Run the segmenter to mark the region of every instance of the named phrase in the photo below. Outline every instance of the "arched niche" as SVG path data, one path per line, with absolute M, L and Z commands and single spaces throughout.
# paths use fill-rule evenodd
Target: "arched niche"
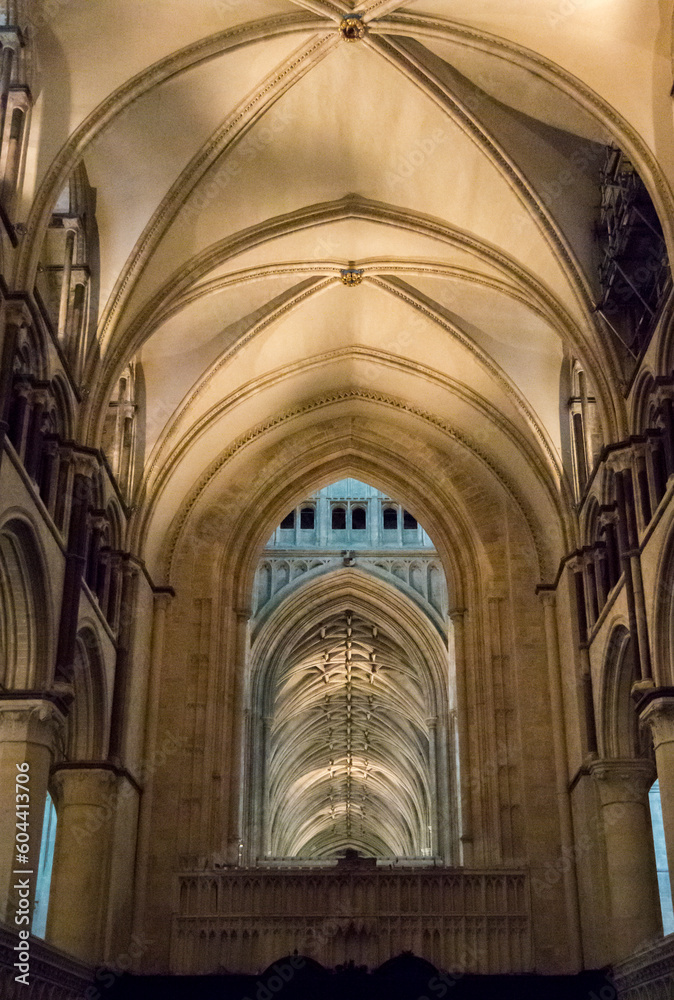
M 628 759 L 639 755 L 639 738 L 637 717 L 631 697 L 631 689 L 635 678 L 631 637 L 625 625 L 617 624 L 611 633 L 606 649 L 600 687 L 599 728 L 599 750 L 604 757 Z
M 667 514 L 669 521 L 665 543 L 661 547 L 655 575 L 655 585 L 653 590 L 652 623 L 653 646 L 652 650 L 654 679 L 658 686 L 671 686 L 674 682 L 674 525 L 671 512 Z
M 74 658 L 72 682 L 74 696 L 70 707 L 65 736 L 65 754 L 68 761 L 90 761 L 102 759 L 107 751 L 107 707 L 108 703 L 102 657 L 98 638 L 92 627 L 84 626 L 78 633 Z
M 3 673 L 1 684 L 7 689 L 29 690 L 47 686 L 50 679 L 49 639 L 51 622 L 47 577 L 39 544 L 31 525 L 22 517 L 12 517 L 0 526 L 0 669 Z
M 249 728 L 246 735 L 249 806 L 245 822 L 244 847 L 251 862 L 265 858 L 327 859 L 350 847 L 374 856 L 439 857 L 447 864 L 458 859 L 459 808 L 456 787 L 454 733 L 450 715 L 453 702 L 447 646 L 434 626 L 411 600 L 388 584 L 352 567 L 344 567 L 298 587 L 264 620 L 254 638 L 249 655 Z

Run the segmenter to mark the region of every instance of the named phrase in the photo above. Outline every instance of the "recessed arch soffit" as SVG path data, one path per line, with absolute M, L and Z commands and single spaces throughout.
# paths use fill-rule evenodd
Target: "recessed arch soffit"
M 583 333 L 563 305 L 529 272 L 515 263 L 508 255 L 435 220 L 351 196 L 330 204 L 311 206 L 287 217 L 283 216 L 222 241 L 193 262 L 191 268 L 172 275 L 128 329 L 124 339 L 106 360 L 107 377 L 99 379 L 97 392 L 90 397 L 92 420 L 101 422 L 112 383 L 129 356 L 176 315 L 196 303 L 200 310 L 190 322 L 194 329 L 228 325 L 215 316 L 214 294 L 263 274 L 273 279 L 284 273 L 297 278 L 296 294 L 302 300 L 310 294 L 313 273 L 313 294 L 335 279 L 344 261 L 292 260 L 237 272 L 229 270 L 218 278 L 209 277 L 217 268 L 234 265 L 242 254 L 248 260 L 257 249 L 266 247 L 270 258 L 275 254 L 273 243 L 294 238 L 292 250 L 307 253 L 309 247 L 334 242 L 334 228 L 322 234 L 321 226 L 356 225 L 394 233 L 400 241 L 414 235 L 429 249 L 435 249 L 436 260 L 429 255 L 417 260 L 400 258 L 361 262 L 365 278 L 406 299 L 410 305 L 446 324 L 449 312 L 455 327 L 460 326 L 462 310 L 469 321 L 476 302 L 476 286 L 491 288 L 526 307 L 522 329 L 530 329 L 530 342 L 550 340 L 550 330 L 559 336 L 559 344 L 570 340 L 576 353 L 586 359 L 586 368 L 594 377 L 605 434 L 614 434 L 618 419 L 609 385 L 607 366 L 601 364 L 601 353 L 584 342 Z M 404 275 L 406 282 L 420 286 L 424 277 L 441 274 L 458 282 L 450 296 L 426 294 L 417 287 L 407 288 L 407 294 L 387 276 Z M 484 319 L 484 363 L 498 367 L 504 364 L 505 356 L 493 351 L 494 339 L 500 337 L 499 318 L 504 315 L 505 303 Z M 232 326 L 243 343 L 251 334 L 253 325 L 263 321 L 256 307 L 246 328 L 238 314 L 232 315 Z M 291 307 L 270 293 L 268 314 Z M 224 299 L 218 308 L 226 317 L 232 304 Z M 207 379 L 212 357 L 203 364 Z M 549 425 L 546 432 L 554 439 L 557 432 Z M 159 339 L 153 353 L 163 350 Z M 557 387 L 551 386 L 551 398 L 556 397 Z M 301 236 L 306 243 L 296 243 Z
M 372 198 L 382 190 L 382 174 L 372 142 L 383 119 L 391 120 L 395 107 L 407 108 L 405 125 L 424 152 L 424 143 L 436 143 L 414 125 L 420 117 L 429 135 L 440 137 L 453 154 L 444 171 L 438 172 L 437 156 L 423 155 L 411 178 L 404 178 L 405 200 L 434 207 L 439 217 L 447 210 L 459 228 L 477 233 L 496 246 L 510 244 L 515 254 L 532 267 L 534 263 L 557 294 L 574 301 L 577 315 L 592 326 L 590 290 L 568 241 L 530 181 L 493 133 L 463 106 L 446 84 L 403 51 L 385 50 L 391 78 L 379 86 L 392 108 L 371 111 L 367 101 L 363 121 L 350 121 L 354 109 L 343 104 L 337 138 L 321 120 L 324 100 L 338 108 L 349 70 L 340 63 L 361 63 L 369 58 L 371 72 L 362 69 L 354 89 L 360 91 L 384 72 L 379 55 L 350 54 L 353 50 L 339 46 L 335 34 L 314 37 L 269 74 L 255 96 L 245 100 L 194 157 L 155 212 L 124 267 L 102 317 L 100 333 L 104 346 L 126 310 L 135 311 L 153 292 L 166 273 L 186 265 L 185 246 L 208 247 L 217 235 L 260 218 L 261 208 L 294 201 L 297 209 L 334 189 L 363 190 Z M 276 117 L 270 127 L 275 134 L 272 157 L 250 156 L 255 147 L 245 146 L 247 170 L 242 169 L 242 138 L 264 124 L 268 112 Z M 595 191 L 591 184 L 581 191 L 584 173 L 576 167 L 577 181 L 574 200 L 559 198 L 556 206 L 579 203 L 588 211 Z M 334 148 L 331 163 L 351 164 L 351 168 L 336 169 L 329 180 L 317 159 L 326 154 L 321 147 Z M 396 149 L 395 140 L 377 137 L 382 159 L 391 161 Z M 547 168 L 552 180 L 565 167 L 566 159 L 553 156 Z M 529 128 L 520 144 L 519 156 L 529 150 L 535 138 Z M 548 136 L 538 150 L 539 157 L 553 147 Z M 480 185 L 479 196 L 468 179 L 475 175 Z M 315 134 L 323 128 L 326 133 L 316 149 Z M 437 183 L 444 173 L 452 177 L 451 185 Z M 424 93 L 420 108 L 414 96 L 420 89 Z M 505 114 L 501 106 L 492 118 L 497 121 Z M 284 114 L 295 124 L 289 129 Z
M 210 525 L 212 508 L 218 532 L 212 537 L 233 556 L 233 549 L 246 544 L 250 585 L 261 550 L 283 511 L 311 490 L 345 474 L 354 475 L 404 499 L 411 495 L 409 507 L 431 534 L 449 576 L 452 558 L 447 554 L 453 543 L 473 553 L 497 538 L 510 505 L 517 511 L 528 536 L 534 573 L 544 579 L 552 573 L 574 532 L 573 522 L 560 497 L 545 488 L 516 450 L 505 443 L 499 458 L 487 453 L 475 435 L 457 433 L 447 422 L 423 409 L 370 390 L 339 391 L 317 398 L 311 398 L 249 430 L 220 452 L 194 486 L 192 470 L 178 470 L 167 490 L 165 482 L 145 502 L 134 523 L 133 534 L 153 572 L 170 581 L 177 546 L 205 513 Z M 318 480 L 308 480 L 296 496 L 283 496 L 270 512 L 267 507 L 270 485 L 293 468 L 322 468 L 329 462 L 329 471 Z M 378 482 L 368 471 L 379 455 Z M 448 519 L 459 533 L 448 542 Z
M 311 32 L 326 26 L 319 18 L 285 13 L 280 17 L 268 19 L 264 27 L 239 25 L 213 38 L 198 42 L 140 74 L 101 105 L 68 141 L 62 153 L 53 164 L 37 198 L 31 217 L 31 231 L 45 223 L 55 195 L 70 171 L 66 163 L 70 157 L 70 170 L 84 152 L 91 138 L 104 122 L 109 122 L 124 107 L 129 107 L 146 89 L 179 72 L 196 61 L 208 58 L 227 45 L 233 47 L 278 33 L 289 32 Z M 647 151 L 636 134 L 603 102 L 587 88 L 540 56 L 481 32 L 435 18 L 432 26 L 422 15 L 396 14 L 370 25 L 370 39 L 367 44 L 377 44 L 389 31 L 393 34 L 405 32 L 409 35 L 426 32 L 442 33 L 469 38 L 474 46 L 478 40 L 484 49 L 498 50 L 498 58 L 521 62 L 529 60 L 539 74 L 544 71 L 555 86 L 559 85 L 577 103 L 585 104 L 592 115 L 602 120 L 602 124 L 618 133 L 623 146 L 643 146 L 636 161 L 652 169 L 646 170 L 646 181 L 657 188 L 660 208 L 669 189 L 661 178 L 656 184 L 652 179 L 657 173 L 652 162 L 647 163 Z M 374 17 L 387 13 L 388 5 L 375 4 L 369 9 Z M 37 262 L 26 258 L 23 265 L 28 274 Z M 332 11 L 332 24 L 340 6 Z

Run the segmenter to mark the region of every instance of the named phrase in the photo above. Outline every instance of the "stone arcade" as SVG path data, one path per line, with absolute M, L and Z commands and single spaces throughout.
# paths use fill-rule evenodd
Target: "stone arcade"
M 521 997 L 539 975 L 538 995 L 589 996 L 587 973 L 600 1000 L 662 1000 L 674 996 L 674 483 L 674 149 L 673 108 L 674 0 L 6 0 L 1 0 L 0 38 L 0 995 L 11 1000 L 102 1000 L 192 975 L 248 995 L 286 995 L 308 976 L 316 996 L 359 974 L 390 998 L 408 973 L 417 977 L 412 999 L 492 989 L 503 975 Z

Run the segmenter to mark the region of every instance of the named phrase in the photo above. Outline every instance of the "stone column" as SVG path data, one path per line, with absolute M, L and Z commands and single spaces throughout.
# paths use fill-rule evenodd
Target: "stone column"
M 633 444 L 634 463 L 633 468 L 633 481 L 635 496 L 635 504 L 636 514 L 639 531 L 643 533 L 649 525 L 653 512 L 657 506 L 657 501 L 651 490 L 651 478 L 648 473 L 646 440 L 636 439 Z
M 11 388 L 8 418 L 9 428 L 9 438 L 13 445 L 18 456 L 23 463 L 26 450 L 31 414 L 30 400 L 32 395 L 33 384 L 31 378 L 23 378 L 16 381 Z
M 606 555 L 609 586 L 609 592 L 617 583 L 621 574 L 621 569 L 617 538 L 617 510 L 612 506 L 601 506 L 600 511 L 600 523 L 606 549 Z
M 137 603 L 140 569 L 136 563 L 127 559 L 122 563 L 122 589 L 121 606 L 123 610 L 118 630 L 117 657 L 113 689 L 110 730 L 109 756 L 112 761 L 121 762 L 124 757 L 124 751 L 127 723 L 129 673 Z
M 0 840 L 0 919 L 13 926 L 17 905 L 19 901 L 15 884 L 19 877 L 14 874 L 15 870 L 24 869 L 31 882 L 31 906 L 37 873 L 43 817 L 50 769 L 59 732 L 64 724 L 64 716 L 59 707 L 51 701 L 41 698 L 5 698 L 0 701 Z M 16 861 L 16 805 L 22 810 L 27 804 L 29 809 L 29 865 Z M 23 771 L 30 779 L 21 785 L 28 788 L 29 802 L 17 802 L 16 793 L 18 765 L 27 765 Z
M 43 447 L 43 475 L 39 484 L 42 498 L 50 514 L 54 518 L 55 514 L 58 484 L 59 456 L 59 447 L 57 438 L 51 434 L 45 441 Z
M 12 67 L 15 56 L 14 48 L 8 44 L 2 47 L 2 57 L 0 67 L 0 149 L 3 142 L 9 93 L 12 74 Z
M 660 413 L 664 426 L 663 443 L 665 455 L 665 461 L 667 476 L 671 476 L 674 472 L 674 401 L 672 395 L 673 391 L 671 386 L 660 386 L 655 396 L 658 400 Z
M 468 704 L 466 676 L 465 618 L 467 612 L 463 609 L 455 609 L 449 613 L 453 628 L 455 673 L 457 708 L 457 718 L 459 753 L 460 784 L 461 824 L 460 836 L 463 864 L 469 864 L 472 857 L 473 839 L 472 792 L 470 765 L 470 751 L 468 729 Z
M 57 652 L 56 675 L 68 679 L 72 672 L 77 630 L 81 585 L 86 566 L 86 559 L 88 536 L 88 514 L 92 489 L 92 478 L 95 467 L 95 460 L 90 456 L 76 453 L 74 458 L 75 468 L 73 483 L 65 574 Z
M 66 233 L 65 238 L 64 259 L 59 307 L 58 328 L 58 337 L 61 344 L 65 345 L 67 338 L 70 301 L 71 279 L 75 247 L 75 229 L 69 228 Z
M 638 706 L 641 722 L 649 726 L 652 735 L 655 752 L 657 773 L 659 781 L 664 826 L 671 885 L 674 887 L 674 688 L 655 690 L 646 694 Z
M 153 783 L 153 769 L 149 764 L 156 752 L 159 711 L 161 675 L 163 667 L 164 645 L 167 613 L 171 600 L 175 595 L 171 588 L 154 592 L 154 611 L 147 699 L 144 751 L 143 758 L 146 763 L 146 770 L 140 804 L 135 879 L 135 895 L 133 921 L 133 933 L 140 936 L 144 924 L 150 841 Z
M 249 626 L 251 614 L 251 609 L 237 609 L 233 616 L 236 623 L 235 669 L 233 683 L 230 723 L 231 740 L 230 749 L 232 765 L 230 775 L 229 817 L 228 824 L 228 861 L 233 864 L 240 864 L 240 846 L 242 834 L 242 822 L 244 806 L 243 799 L 244 786 L 243 763 L 245 758 L 244 737 L 244 689 L 249 643 Z
M 118 791 L 118 778 L 115 770 L 104 764 L 60 765 L 52 774 L 52 787 L 55 797 L 58 817 L 46 935 L 49 943 L 90 963 L 99 963 L 104 959 L 105 921 L 107 910 L 110 862 Z
M 650 649 L 640 558 L 640 553 L 634 499 L 631 456 L 626 450 L 611 455 L 611 465 L 615 472 L 616 494 L 618 509 L 618 529 L 621 560 L 623 565 L 630 631 L 633 640 L 635 667 L 638 685 L 653 687 L 652 680 Z
M 49 389 L 42 382 L 35 386 L 31 395 L 31 418 L 26 443 L 24 459 L 24 466 L 29 477 L 39 485 L 38 481 L 40 461 L 44 439 L 44 435 L 47 429 L 45 422 L 45 415 L 51 400 Z
M 556 789 L 559 817 L 562 854 L 565 861 L 563 868 L 565 898 L 567 914 L 567 931 L 570 957 L 575 969 L 580 971 L 583 964 L 582 947 L 580 933 L 580 914 L 576 871 L 573 826 L 570 795 L 568 789 L 568 756 L 562 683 L 555 593 L 543 590 L 538 593 L 543 603 L 549 687 L 550 692 L 552 731 L 555 763 Z
M 613 961 L 625 959 L 645 941 L 662 933 L 658 886 L 648 800 L 648 791 L 655 778 L 655 769 L 650 761 L 641 759 L 603 759 L 590 764 L 590 771 L 597 784 L 600 799 L 605 839 L 612 921 Z
M 568 566 L 574 577 L 574 588 L 576 600 L 580 663 L 580 681 L 582 690 L 585 722 L 585 752 L 594 755 L 597 751 L 597 743 L 596 720 L 593 689 L 588 646 L 588 630 L 583 565 L 582 560 L 577 556 L 569 561 Z
M 588 546 L 583 548 L 583 565 L 588 618 L 590 628 L 594 627 L 599 617 L 600 611 L 599 599 L 596 576 L 595 565 L 594 551 L 592 547 Z

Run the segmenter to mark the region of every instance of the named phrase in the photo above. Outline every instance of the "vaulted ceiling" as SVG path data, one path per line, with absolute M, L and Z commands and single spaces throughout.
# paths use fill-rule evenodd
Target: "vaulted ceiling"
M 97 444 L 114 381 L 131 358 L 143 364 L 147 411 L 145 478 L 138 488 L 139 532 L 150 565 L 158 574 L 167 530 L 223 450 L 320 403 L 324 417 L 339 422 L 365 411 L 377 415 L 383 434 L 395 438 L 399 411 L 411 440 L 447 430 L 547 529 L 551 566 L 574 534 L 560 427 L 560 379 L 564 356 L 579 356 L 594 383 L 604 434 L 618 437 L 624 425 L 615 355 L 593 309 L 598 293 L 592 231 L 603 146 L 618 143 L 638 166 L 664 223 L 672 201 L 671 0 L 406 0 L 142 0 L 95 0 L 61 5 L 37 32 L 35 143 L 26 165 L 25 216 L 34 238 L 19 261 L 16 281 L 30 281 L 38 265 L 40 240 L 60 191 L 79 162 L 96 190 L 101 266 L 99 349 L 90 355 L 87 434 Z M 356 13 L 362 21 L 362 39 L 347 42 L 339 31 L 343 17 Z M 360 284 L 346 287 L 341 272 L 360 270 Z
M 427 708 L 419 667 L 381 628 L 347 610 L 328 616 L 313 629 L 300 629 L 278 665 L 268 737 L 267 781 L 269 854 L 276 857 L 332 857 L 341 849 L 357 844 L 369 855 L 417 857 L 433 853 L 430 805 L 435 776 L 431 773 Z

